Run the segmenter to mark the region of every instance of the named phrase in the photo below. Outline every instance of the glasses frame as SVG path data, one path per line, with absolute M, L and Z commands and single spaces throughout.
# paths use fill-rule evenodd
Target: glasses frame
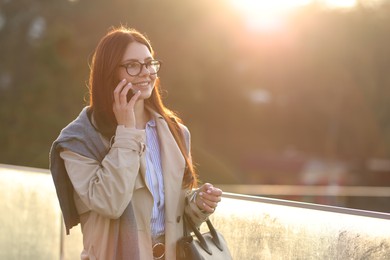
M 148 70 L 150 75 L 153 75 L 157 74 L 160 69 L 161 69 L 162 61 L 158 60 L 150 60 L 144 63 L 143 63 L 139 61 L 132 61 L 125 64 L 121 64 L 120 67 L 124 67 L 126 71 L 126 73 L 130 76 L 134 77 L 140 75 L 144 67 Z M 133 75 L 129 73 L 128 69 L 128 65 L 132 63 L 137 63 L 141 65 L 138 73 Z M 148 67 L 148 66 L 152 65 L 153 62 L 158 62 L 158 68 L 155 72 L 151 72 Z

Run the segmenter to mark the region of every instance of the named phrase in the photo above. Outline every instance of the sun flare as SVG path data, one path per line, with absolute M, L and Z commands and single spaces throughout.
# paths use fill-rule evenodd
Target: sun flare
M 265 31 L 273 31 L 282 28 L 285 24 L 285 20 L 287 13 L 296 8 L 310 3 L 310 0 L 287 0 L 289 1 L 281 0 L 266 1 L 260 0 L 230 0 L 232 6 L 242 14 L 245 20 L 246 24 L 249 29 Z
M 355 0 L 323 0 L 324 4 L 330 7 L 337 8 L 351 8 L 355 6 L 357 1 Z
M 247 27 L 250 29 L 265 31 L 273 31 L 281 28 L 285 25 L 285 21 L 289 13 L 299 8 L 315 2 L 321 4 L 326 7 L 333 8 L 353 8 L 356 4 L 356 0 L 271 0 L 229 0 L 232 7 L 242 14 L 245 20 Z

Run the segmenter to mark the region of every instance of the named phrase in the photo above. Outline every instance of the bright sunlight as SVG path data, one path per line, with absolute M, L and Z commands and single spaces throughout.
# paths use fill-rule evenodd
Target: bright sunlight
M 244 16 L 247 27 L 250 29 L 262 31 L 274 31 L 284 27 L 288 14 L 296 9 L 315 2 L 330 8 L 353 8 L 356 4 L 357 0 L 271 0 L 229 0 L 232 6 Z

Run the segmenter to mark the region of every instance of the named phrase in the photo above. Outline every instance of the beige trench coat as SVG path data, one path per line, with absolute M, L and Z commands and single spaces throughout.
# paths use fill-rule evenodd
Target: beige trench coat
M 101 163 L 66 150 L 61 152 L 61 156 L 64 160 L 67 171 L 75 190 L 74 197 L 77 209 L 80 215 L 80 219 L 83 236 L 84 247 L 81 256 L 82 260 L 106 260 L 113 259 L 115 244 L 114 238 L 118 231 L 114 229 L 114 223 L 122 214 L 130 200 L 132 201 L 137 225 L 140 254 L 142 260 L 152 260 L 152 243 L 150 225 L 150 219 L 152 214 L 153 198 L 150 188 L 145 180 L 146 166 L 143 145 L 145 141 L 145 130 L 128 129 L 118 126 L 115 141 L 109 152 Z M 152 110 L 152 114 L 155 119 L 160 143 L 161 157 L 165 194 L 165 231 L 166 259 L 176 259 L 176 241 L 183 235 L 182 215 L 185 203 L 185 197 L 191 196 L 194 191 L 182 190 L 182 180 L 185 167 L 185 161 L 164 119 Z M 193 201 L 186 207 L 186 211 L 197 224 L 201 224 L 209 215 L 201 212 Z M 189 135 L 188 129 L 182 125 L 183 130 Z M 104 141 L 108 148 L 109 143 Z

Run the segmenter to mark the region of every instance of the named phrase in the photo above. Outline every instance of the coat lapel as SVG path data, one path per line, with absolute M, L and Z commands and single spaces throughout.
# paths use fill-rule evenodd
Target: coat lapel
M 182 186 L 182 182 L 185 166 L 185 161 L 183 156 L 165 120 L 160 116 L 156 118 L 158 137 L 159 135 L 160 147 L 161 161 L 163 174 L 165 195 L 166 212 L 166 221 L 168 222 L 175 221 L 176 217 L 176 211 L 179 200 L 181 190 Z

